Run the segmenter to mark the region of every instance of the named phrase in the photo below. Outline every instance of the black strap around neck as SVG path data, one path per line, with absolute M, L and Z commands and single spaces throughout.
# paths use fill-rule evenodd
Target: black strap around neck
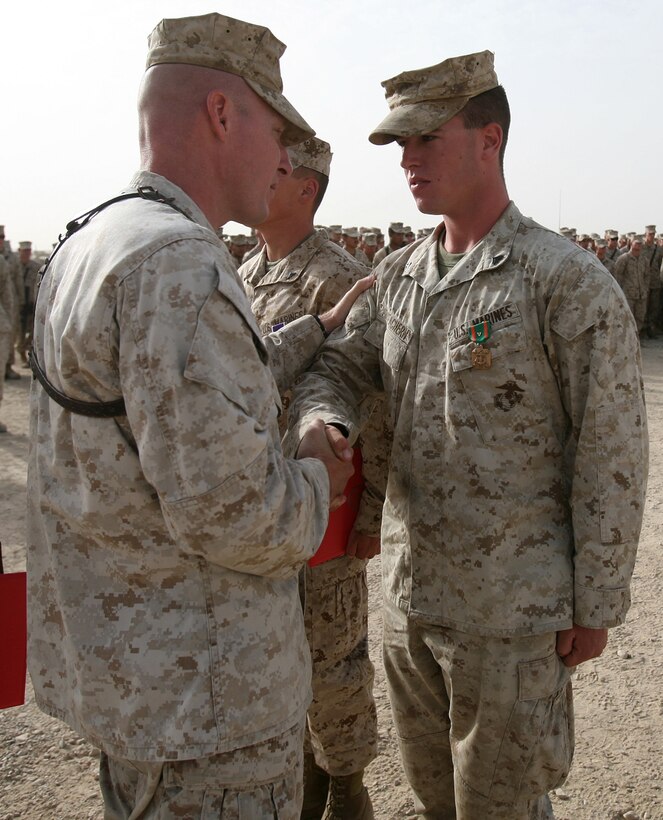
M 34 346 L 28 353 L 29 363 L 33 374 L 50 398 L 66 410 L 77 415 L 100 418 L 109 418 L 127 415 L 123 397 L 107 402 L 90 402 L 73 399 L 60 391 L 50 382 L 39 362 Z M 59 235 L 57 244 L 39 273 L 37 285 L 37 292 L 41 285 L 52 261 L 61 247 L 70 237 L 88 224 L 94 216 L 111 205 L 128 199 L 139 198 L 167 205 L 190 218 L 179 206 L 175 205 L 172 198 L 167 198 L 151 186 L 141 186 L 137 190 L 122 194 L 104 202 L 66 224 L 66 233 Z

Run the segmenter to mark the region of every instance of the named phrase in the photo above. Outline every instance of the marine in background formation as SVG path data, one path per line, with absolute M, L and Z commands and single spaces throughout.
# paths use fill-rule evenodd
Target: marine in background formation
M 596 234 L 578 234 L 575 228 L 561 227 L 560 233 L 574 243 L 595 254 L 599 260 L 616 278 L 623 290 L 633 313 L 641 337 L 656 338 L 663 328 L 663 305 L 661 301 L 661 289 L 663 277 L 663 234 L 656 234 L 656 224 L 646 225 L 643 234 L 632 232 L 621 235 L 615 229 L 606 229 L 603 240 Z
M 23 302 L 23 286 L 17 254 L 12 251 L 9 242 L 6 238 L 5 225 L 0 225 L 0 254 L 3 258 L 13 290 L 13 294 L 10 305 L 5 304 L 5 311 L 9 311 L 12 330 L 9 345 L 5 344 L 0 353 L 0 370 L 4 375 L 4 380 L 15 380 L 20 379 L 20 375 L 13 368 L 15 361 L 15 341 L 19 334 L 21 310 Z
M 405 230 L 402 222 L 392 222 L 388 229 L 389 243 L 375 254 L 373 261 L 373 266 L 375 267 L 394 251 L 400 249 L 406 244 L 405 239 Z
M 18 267 L 20 274 L 20 280 L 22 288 L 20 318 L 19 327 L 16 342 L 16 349 L 25 365 L 27 361 L 27 354 L 32 344 L 34 313 L 38 276 L 41 265 L 32 256 L 32 242 L 22 240 L 19 244 L 19 260 Z
M 8 360 L 10 348 L 13 342 L 14 326 L 14 315 L 15 293 L 13 282 L 9 267 L 4 255 L 0 254 L 0 363 Z M 2 403 L 4 384 L 4 371 L 0 380 L 0 407 Z M 0 434 L 7 432 L 7 427 L 0 418 Z
M 362 434 L 361 450 L 364 487 L 352 529 L 344 532 L 343 541 L 325 553 L 325 543 L 304 571 L 304 605 L 306 632 L 311 651 L 313 700 L 309 708 L 304 765 L 304 797 L 301 820 L 373 819 L 370 797 L 363 783 L 363 771 L 377 754 L 377 717 L 372 691 L 374 672 L 368 653 L 368 608 L 366 561 L 379 552 L 379 536 L 386 478 L 386 451 L 381 402 L 369 401 L 364 411 L 369 420 Z M 366 267 L 327 237 L 326 231 L 314 229 L 314 216 L 327 189 L 332 155 L 329 144 L 315 137 L 288 150 L 294 174 L 278 182 L 267 220 L 257 227 L 267 243 L 261 253 L 239 268 L 255 317 L 263 333 L 268 333 L 304 315 L 325 312 L 366 272 Z M 327 539 L 337 539 L 347 510 L 339 510 L 330 517 Z M 285 432 L 290 391 L 282 395 L 284 411 L 280 419 L 281 432 Z M 343 229 L 343 239 L 354 238 L 355 230 Z
M 370 267 L 369 259 L 364 252 L 359 246 L 360 236 L 358 229 L 355 227 L 344 227 L 341 232 L 342 244 L 343 248 L 349 255 L 366 268 Z

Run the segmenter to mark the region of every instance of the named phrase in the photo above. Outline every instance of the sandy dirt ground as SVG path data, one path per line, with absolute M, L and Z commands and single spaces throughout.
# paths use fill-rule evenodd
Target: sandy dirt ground
M 651 458 L 648 498 L 643 532 L 632 586 L 633 604 L 625 625 L 612 631 L 603 657 L 580 666 L 574 677 L 577 745 L 574 765 L 566 784 L 552 796 L 556 817 L 565 820 L 663 820 L 663 528 L 663 340 L 645 341 L 643 348 L 650 424 Z M 97 751 L 62 724 L 37 711 L 29 684 L 25 706 L 0 711 L 0 820 L 101 820 L 103 814 L 98 792 Z M 0 436 L 0 530 L 6 571 L 21 571 L 25 565 L 24 539 L 26 463 L 28 446 L 27 401 L 29 385 L 27 375 L 22 380 L 7 382 L 0 417 L 8 426 L 11 434 Z M 369 568 L 370 604 L 370 648 L 376 667 L 375 694 L 379 716 L 380 752 L 366 774 L 378 820 L 400 820 L 412 815 L 412 805 L 399 761 L 380 659 L 381 616 L 378 559 Z

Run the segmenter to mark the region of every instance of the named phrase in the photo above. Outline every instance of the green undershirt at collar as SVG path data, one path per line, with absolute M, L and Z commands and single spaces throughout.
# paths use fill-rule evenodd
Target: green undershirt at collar
M 449 272 L 462 260 L 466 253 L 451 253 L 447 252 L 442 243 L 442 238 L 441 236 L 437 243 L 437 254 L 438 266 L 441 279 L 444 279 Z

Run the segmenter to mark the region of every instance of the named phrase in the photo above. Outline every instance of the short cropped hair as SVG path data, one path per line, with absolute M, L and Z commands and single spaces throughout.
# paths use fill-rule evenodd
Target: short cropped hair
M 300 166 L 293 171 L 293 176 L 297 178 L 311 178 L 317 181 L 318 185 L 318 190 L 313 205 L 313 215 L 317 211 L 323 199 L 327 189 L 329 181 L 329 177 L 322 173 L 305 166 Z
M 508 100 L 503 86 L 499 85 L 494 88 L 480 94 L 470 99 L 460 113 L 466 129 L 482 128 L 491 123 L 496 123 L 501 126 L 503 133 L 503 140 L 499 155 L 500 167 L 503 174 L 503 165 L 511 118 Z

